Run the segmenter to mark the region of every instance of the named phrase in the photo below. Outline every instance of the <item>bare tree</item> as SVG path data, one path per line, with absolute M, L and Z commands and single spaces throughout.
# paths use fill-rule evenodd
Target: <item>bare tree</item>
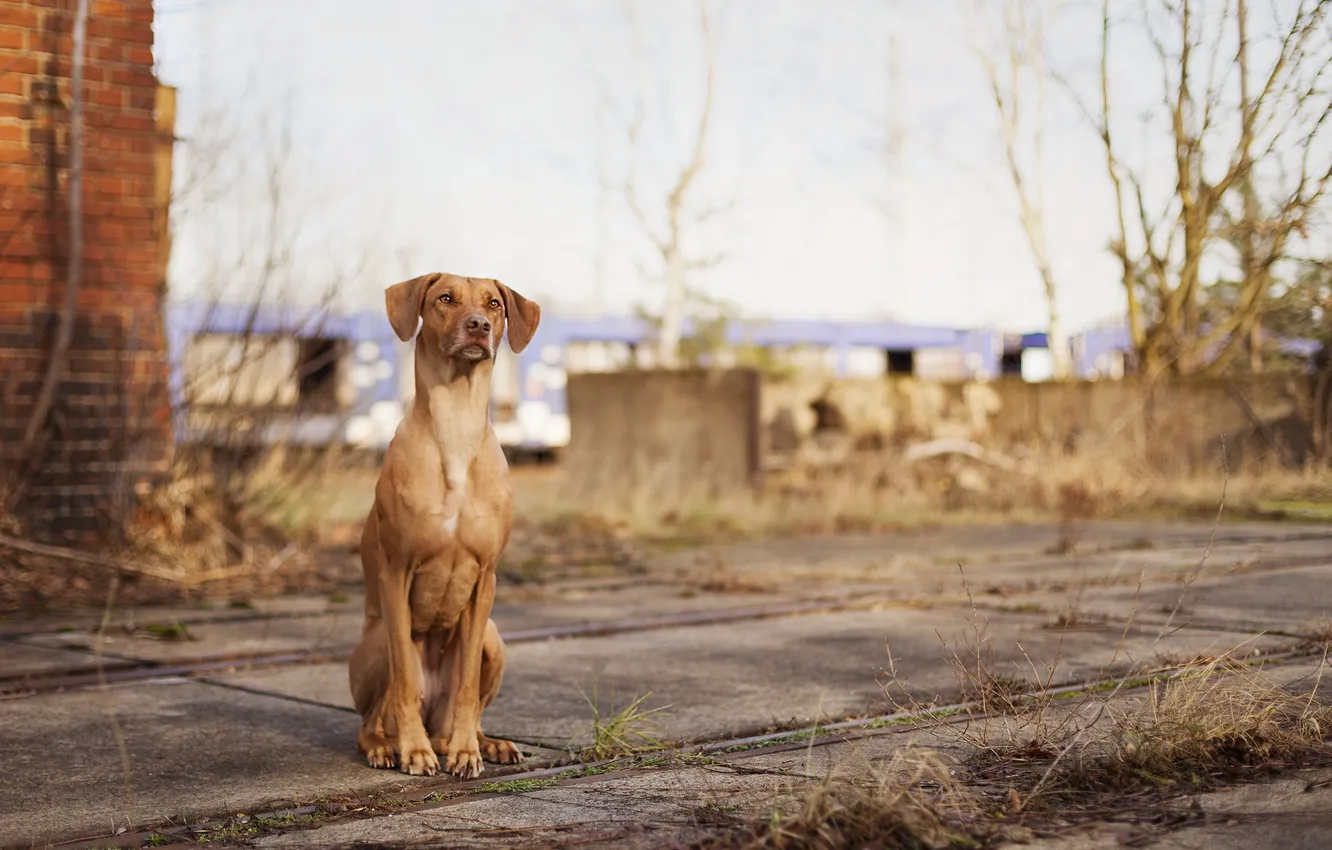
M 219 112 L 200 115 L 183 147 L 184 166 L 171 201 L 173 226 L 194 249 L 191 263 L 176 275 L 193 283 L 192 299 L 200 308 L 203 333 L 187 341 L 173 413 L 186 438 L 177 448 L 169 478 L 144 501 L 134 533 L 136 543 L 168 560 L 206 567 L 258 567 L 264 560 L 259 553 L 288 541 L 271 520 L 277 506 L 309 482 L 310 476 L 338 457 L 348 391 L 343 344 L 325 338 L 325 322 L 336 303 L 336 294 L 349 288 L 360 276 L 360 267 L 322 269 L 317 280 L 305 275 L 309 259 L 301 254 L 303 210 L 293 191 L 294 150 L 291 124 L 262 117 L 250 128 Z M 310 445 L 296 437 L 310 415 L 337 420 L 337 432 L 326 445 Z M 312 379 L 332 373 L 329 392 L 305 392 Z M 219 314 L 226 320 L 210 331 Z
M 698 115 L 690 156 L 677 173 L 672 186 L 661 203 L 661 214 L 650 213 L 641 200 L 642 192 L 633 165 L 639 145 L 643 119 L 641 105 L 628 130 L 630 168 L 624 184 L 626 202 L 661 260 L 665 292 L 658 337 L 657 360 L 660 367 L 675 368 L 680 364 L 680 344 L 690 299 L 689 278 L 690 272 L 716 264 L 720 257 L 688 257 L 684 241 L 689 224 L 700 224 L 723 209 L 719 206 L 697 211 L 691 207 L 699 179 L 705 168 L 708 138 L 715 97 L 716 71 L 716 54 L 709 9 L 709 0 L 698 0 L 699 26 L 704 58 L 704 96 Z
M 1069 376 L 1071 354 L 1058 303 L 1059 288 L 1050 256 L 1045 214 L 1044 159 L 1046 88 L 1046 27 L 1053 8 L 1044 0 L 964 0 L 972 32 L 974 51 L 984 71 L 999 124 L 1000 137 L 1009 176 L 1018 204 L 1019 219 L 1043 286 L 1047 311 L 1047 336 L 1055 380 Z
M 1131 332 L 1141 371 L 1189 373 L 1224 370 L 1247 344 L 1254 365 L 1262 315 L 1280 284 L 1276 275 L 1284 262 L 1298 260 L 1332 177 L 1327 136 L 1332 97 L 1325 80 L 1332 65 L 1331 0 L 1309 0 L 1271 5 L 1271 37 L 1255 51 L 1250 10 L 1246 0 L 1201 5 L 1192 0 L 1141 0 L 1138 24 L 1159 63 L 1161 115 L 1158 153 L 1171 162 L 1170 191 L 1154 193 L 1146 163 L 1128 163 L 1111 107 L 1116 85 L 1111 74 L 1113 21 L 1108 0 L 1101 0 L 1100 110 L 1086 112 L 1100 135 L 1116 200 L 1118 231 L 1111 248 L 1120 261 Z M 1239 282 L 1228 310 L 1203 312 L 1208 287 L 1222 278 L 1208 266 L 1230 266 Z

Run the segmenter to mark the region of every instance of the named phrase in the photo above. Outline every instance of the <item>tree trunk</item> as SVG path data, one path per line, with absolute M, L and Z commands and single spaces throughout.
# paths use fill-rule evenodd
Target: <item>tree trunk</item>
M 677 239 L 673 239 L 664 252 L 666 279 L 666 293 L 658 339 L 657 367 L 671 369 L 679 367 L 679 347 L 683 332 L 684 315 L 686 304 L 686 272 L 684 259 Z

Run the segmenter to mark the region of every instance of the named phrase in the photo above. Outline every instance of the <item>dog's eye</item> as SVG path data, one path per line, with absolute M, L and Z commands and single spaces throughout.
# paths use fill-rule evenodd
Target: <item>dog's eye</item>
M 453 300 L 451 294 L 446 293 L 441 295 L 440 294 L 438 301 L 442 303 L 452 303 Z
M 498 299 L 492 298 L 489 303 L 489 306 L 493 309 L 498 309 L 501 305 Z

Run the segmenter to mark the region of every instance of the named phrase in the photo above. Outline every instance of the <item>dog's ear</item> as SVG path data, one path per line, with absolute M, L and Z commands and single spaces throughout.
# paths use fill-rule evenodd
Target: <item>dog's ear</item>
M 426 292 L 430 285 L 441 276 L 437 273 L 420 276 L 391 286 L 386 291 L 386 310 L 392 328 L 402 341 L 410 341 L 416 334 Z
M 508 340 L 511 348 L 515 353 L 520 353 L 527 347 L 536 331 L 540 321 L 541 311 L 538 304 L 522 296 L 504 284 L 496 282 L 501 293 L 505 309 Z

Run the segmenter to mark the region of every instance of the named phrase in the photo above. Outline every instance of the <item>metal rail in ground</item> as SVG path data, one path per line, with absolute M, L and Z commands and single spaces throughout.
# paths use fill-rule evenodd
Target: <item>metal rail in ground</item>
M 100 671 L 87 665 L 62 669 L 0 676 L 0 698 L 5 698 L 164 678 L 186 677 L 286 665 L 342 661 L 350 656 L 355 645 L 347 644 L 308 650 L 223 655 L 165 661 L 128 659 L 122 656 L 108 658 Z M 509 631 L 503 634 L 505 642 L 511 644 L 570 638 L 597 637 L 659 629 L 702 626 L 740 621 L 868 609 L 907 603 L 881 598 L 861 598 L 855 599 L 816 600 L 623 619 L 610 621 L 575 623 Z
M 108 656 L 100 670 L 85 664 L 59 669 L 0 676 L 0 699 L 4 699 L 124 683 L 234 672 L 280 666 L 345 661 L 354 649 L 354 643 L 303 650 L 209 656 L 158 661 Z M 686 612 L 595 622 L 570 623 L 504 632 L 505 643 L 513 644 L 562 639 L 597 637 L 670 628 L 685 628 L 784 617 L 917 606 L 922 600 L 874 596 L 819 599 L 693 612 Z M 1327 555 L 1262 559 L 1248 566 L 1246 572 L 1266 571 L 1328 564 L 1331 559 Z M 931 597 L 933 603 L 947 602 L 947 597 Z M 1148 628 L 1153 624 L 1142 620 L 1141 625 Z M 1207 628 L 1207 624 L 1192 624 L 1197 628 Z

